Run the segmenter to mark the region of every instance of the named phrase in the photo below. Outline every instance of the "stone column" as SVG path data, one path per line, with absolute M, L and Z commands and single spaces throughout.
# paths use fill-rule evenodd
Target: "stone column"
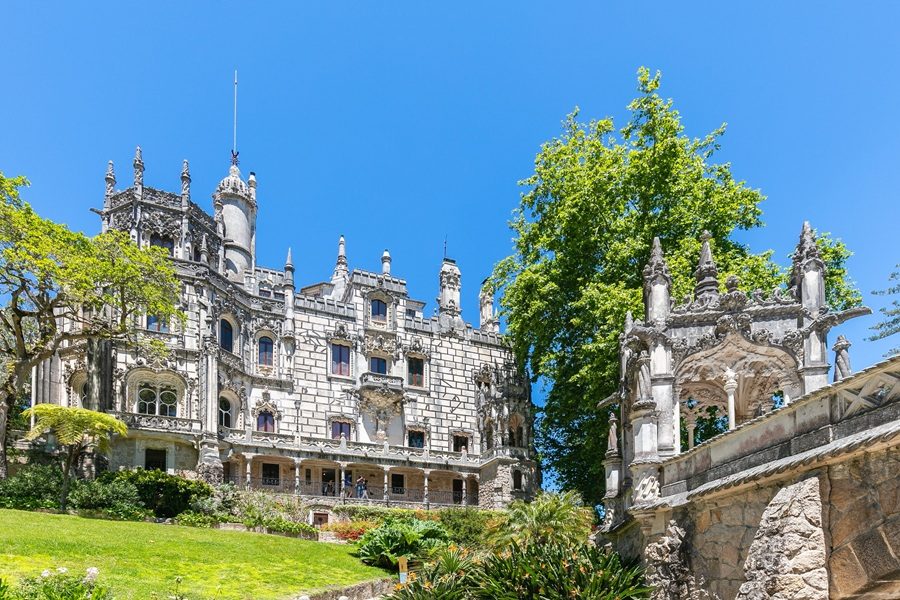
M 427 508 L 429 504 L 429 482 L 430 470 L 425 468 L 424 473 L 424 480 L 423 501 Z
M 346 467 L 346 463 L 340 463 L 340 483 L 338 487 L 340 497 L 342 500 L 345 496 L 345 485 Z
M 724 388 L 728 397 L 728 416 L 729 430 L 733 430 L 736 426 L 735 407 L 735 395 L 738 385 L 736 378 L 736 374 L 730 367 L 726 369 L 724 376 L 725 378 Z
M 251 485 L 252 459 L 254 455 L 250 454 L 245 454 L 245 484 L 247 489 L 250 489 Z
M 696 420 L 687 420 L 688 442 L 688 449 L 693 449 L 694 445 L 695 445 L 694 436 L 697 423 Z
M 295 489 L 295 493 L 299 495 L 301 490 L 300 485 L 300 463 L 301 463 L 300 459 L 294 459 L 294 473 Z
M 386 503 L 389 502 L 389 467 L 383 467 L 384 477 L 384 499 Z
M 461 501 L 463 506 L 467 506 L 467 476 L 464 475 L 462 479 L 462 501 Z

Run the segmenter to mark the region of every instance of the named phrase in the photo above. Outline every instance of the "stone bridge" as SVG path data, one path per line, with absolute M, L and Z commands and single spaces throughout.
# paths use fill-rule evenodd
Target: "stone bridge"
M 900 599 L 900 357 L 895 357 L 798 399 L 787 406 L 747 422 L 688 451 L 660 462 L 660 497 L 631 505 L 629 518 L 606 534 L 620 550 L 633 556 L 643 553 L 652 578 L 663 587 L 657 598 L 822 599 L 866 598 L 890 600 Z
M 611 411 L 608 450 L 603 460 L 606 473 L 605 518 L 600 536 L 627 556 L 641 557 L 656 588 L 654 600 L 713 598 L 724 600 L 818 600 L 851 598 L 900 599 L 900 356 L 852 374 L 848 341 L 840 335 L 834 344 L 833 383 L 829 384 L 828 337 L 830 330 L 848 319 L 870 312 L 866 307 L 834 312 L 825 301 L 825 266 L 811 226 L 805 222 L 794 254 L 788 289 L 743 291 L 734 274 L 721 287 L 709 234 L 703 235 L 694 294 L 677 303 L 670 296 L 672 282 L 659 240 L 654 240 L 649 262 L 643 271 L 645 317 L 641 322 L 628 315 L 620 338 L 621 374 L 618 391 L 599 405 Z M 726 431 L 704 442 L 697 431 L 712 424 Z

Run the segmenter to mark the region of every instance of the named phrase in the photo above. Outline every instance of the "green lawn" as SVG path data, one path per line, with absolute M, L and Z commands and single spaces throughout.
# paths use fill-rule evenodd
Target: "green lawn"
M 263 600 L 295 597 L 301 592 L 319 591 L 331 586 L 343 586 L 386 576 L 382 570 L 365 566 L 352 555 L 353 547 L 253 533 L 204 529 L 146 523 L 105 521 L 71 516 L 7 510 L 0 510 L 0 577 L 9 580 L 38 575 L 42 570 L 61 566 L 81 572 L 92 566 L 100 569 L 100 581 L 112 587 L 117 599 L 167 598 L 177 575 L 182 577 L 181 591 L 190 598 L 241 599 Z

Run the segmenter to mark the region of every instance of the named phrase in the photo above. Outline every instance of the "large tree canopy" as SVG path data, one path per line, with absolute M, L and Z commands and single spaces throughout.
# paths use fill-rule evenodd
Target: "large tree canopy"
M 734 231 L 762 226 L 760 205 L 765 196 L 733 177 L 730 164 L 713 162 L 725 125 L 698 140 L 687 136 L 673 103 L 658 96 L 660 77 L 643 68 L 638 72 L 639 96 L 629 104 L 630 121 L 617 132 L 610 118 L 580 123 L 577 111 L 566 118 L 563 135 L 544 144 L 536 157 L 534 174 L 520 183 L 527 188 L 510 226 L 515 232 L 514 253 L 496 266 L 492 284 L 502 289 L 501 303 L 513 349 L 535 380 L 547 383 L 547 398 L 538 429 L 538 446 L 545 466 L 553 470 L 562 486 L 581 491 L 587 501 L 598 505 L 603 494 L 604 476 L 600 461 L 606 448 L 607 415 L 596 410 L 597 402 L 615 390 L 618 377 L 618 338 L 627 311 L 642 315 L 642 269 L 648 260 L 653 236 L 660 237 L 673 278 L 673 298 L 679 300 L 692 292 L 703 230 L 710 231 L 721 282 L 733 274 L 739 276 L 743 290 L 769 289 L 786 284 L 787 271 L 772 261 L 772 251 L 756 253 L 731 238 Z M 819 235 L 820 250 L 829 269 L 826 281 L 828 301 L 836 309 L 858 304 L 861 297 L 847 280 L 844 265 L 849 253 L 841 242 Z
M 5 368 L 0 383 L 0 478 L 7 476 L 5 449 L 7 418 L 13 404 L 23 393 L 33 367 L 54 354 L 63 344 L 85 340 L 122 339 L 132 336 L 142 313 L 153 314 L 165 319 L 182 316 L 176 309 L 180 288 L 166 251 L 161 248 L 139 249 L 126 232 L 110 231 L 91 238 L 40 216 L 19 197 L 19 188 L 28 184 L 24 178 L 5 178 L 0 171 L 0 296 L 7 305 L 0 312 L 0 363 Z

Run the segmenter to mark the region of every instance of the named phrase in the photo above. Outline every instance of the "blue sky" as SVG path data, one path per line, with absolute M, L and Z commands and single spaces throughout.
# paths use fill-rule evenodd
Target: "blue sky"
M 214 184 L 226 174 L 232 134 L 232 71 L 240 70 L 238 144 L 243 172 L 256 171 L 259 180 L 258 263 L 278 268 L 291 245 L 301 286 L 329 276 L 339 234 L 346 235 L 351 266 L 378 270 L 385 246 L 393 253 L 393 272 L 409 281 L 411 293 L 433 308 L 444 238 L 463 272 L 464 317 L 476 322 L 478 284 L 512 247 L 506 224 L 541 143 L 560 133 L 560 121 L 578 104 L 584 119 L 611 116 L 622 125 L 640 64 L 663 71 L 662 94 L 674 98 L 690 134 L 702 135 L 725 121 L 729 124 L 719 159 L 732 162 L 735 174 L 766 194 L 765 228 L 740 236 L 756 250 L 771 248 L 786 263 L 805 219 L 845 240 L 854 253 L 850 270 L 873 309 L 885 303 L 869 292 L 885 286 L 893 264 L 900 262 L 896 174 L 900 159 L 900 37 L 896 33 L 900 4 L 828 2 L 648 4 L 494 2 L 488 3 L 226 3 L 218 2 L 88 3 L 6 2 L 0 44 L 4 88 L 0 98 L 0 171 L 28 176 L 33 184 L 25 196 L 44 215 L 94 233 L 99 221 L 87 208 L 101 206 L 106 160 L 115 160 L 120 188 L 129 185 L 134 145 L 143 146 L 147 185 L 177 190 L 182 158 L 191 160 L 193 199 L 209 209 Z M 876 318 L 868 316 L 840 328 L 854 343 L 850 356 L 856 369 L 874 363 L 898 339 L 877 343 L 863 341 Z

